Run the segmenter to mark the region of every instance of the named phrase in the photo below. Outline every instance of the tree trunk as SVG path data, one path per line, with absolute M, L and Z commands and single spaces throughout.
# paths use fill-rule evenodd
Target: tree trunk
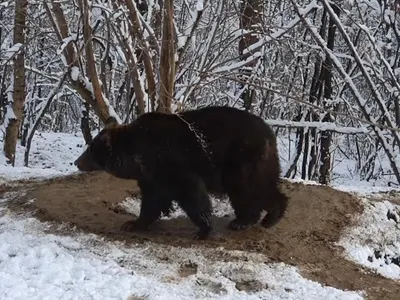
M 13 86 L 13 102 L 9 104 L 7 115 L 7 124 L 4 145 L 4 152 L 7 159 L 10 164 L 15 165 L 15 156 L 16 148 L 19 132 L 20 123 L 22 118 L 25 96 L 25 54 L 23 49 L 25 41 L 25 31 L 26 17 L 28 1 L 26 0 L 16 0 L 15 5 L 14 43 L 14 45 L 20 45 L 20 49 L 14 59 Z
M 81 124 L 81 130 L 86 144 L 88 144 L 92 141 L 92 137 L 89 123 L 90 119 L 89 116 L 89 112 L 90 108 L 89 104 L 85 102 L 83 105 L 81 113 L 82 113 Z
M 319 179 L 319 183 L 323 184 L 327 184 L 330 182 L 331 156 L 330 149 L 332 138 L 332 131 L 321 131 L 320 150 L 320 158 Z M 327 56 L 322 68 L 324 87 L 324 101 L 332 99 L 332 62 L 331 57 Z M 327 45 L 328 49 L 333 50 L 335 37 L 336 27 L 331 17 L 330 18 L 328 30 Z M 331 122 L 331 115 L 328 113 L 323 117 L 322 122 Z M 340 11 L 337 5 L 333 5 L 335 13 L 339 15 Z
M 7 65 L 4 65 L 3 70 L 0 69 L 3 72 L 0 72 L 0 123 L 3 118 L 5 113 L 7 102 L 6 89 L 5 80 L 7 72 Z M 0 27 L 0 41 L 3 41 L 4 35 L 3 31 L 4 31 L 3 27 L 1 25 Z M 0 20 L 4 19 L 3 18 L 3 12 L 4 11 L 0 10 Z
M 138 17 L 138 13 L 143 14 L 145 9 L 147 12 L 148 6 L 143 4 L 141 11 L 139 5 L 139 13 L 137 10 L 132 1 L 128 0 L 126 3 L 129 13 L 132 24 L 131 28 L 132 32 L 132 36 L 136 36 L 139 43 L 138 51 L 135 52 L 141 52 L 141 55 L 136 55 L 143 64 L 144 65 L 140 69 L 144 67 L 147 83 L 147 93 L 150 100 L 150 106 L 145 110 L 150 111 L 154 111 L 156 100 L 156 87 L 154 69 L 148 45 L 143 35 L 143 31 L 140 25 L 140 21 Z M 139 103 L 145 99 L 135 99 Z M 143 103 L 143 108 L 146 103 Z
M 173 0 L 167 0 L 164 3 L 163 13 L 164 12 L 162 41 L 160 61 L 160 83 L 159 102 L 157 107 L 157 111 L 161 112 L 170 113 L 174 89 L 175 73 L 175 46 L 174 31 L 173 16 L 174 18 L 173 9 Z
M 87 60 L 88 76 L 91 82 L 93 90 L 93 96 L 96 100 L 96 102 L 100 103 L 105 104 L 104 96 L 102 92 L 102 88 L 101 87 L 100 82 L 96 68 L 96 60 L 94 54 L 92 42 L 92 29 L 90 19 L 89 19 L 91 8 L 88 0 L 82 0 L 78 2 L 78 3 L 83 14 L 83 34 L 85 46 L 86 60 Z
M 239 52 L 242 60 L 245 60 L 251 55 L 260 49 L 253 49 L 245 54 L 244 55 L 244 51 L 250 46 L 258 42 L 259 41 L 257 29 L 261 26 L 262 19 L 263 5 L 263 1 L 259 0 L 242 0 L 241 5 L 240 28 L 250 32 L 246 34 L 240 39 L 239 44 Z M 241 93 L 241 98 L 243 102 L 244 107 L 247 111 L 251 109 L 251 105 L 254 101 L 255 93 L 254 89 L 247 88 Z M 256 66 L 258 60 L 253 60 L 241 70 L 243 82 L 247 82 L 252 73 L 252 69 Z
M 303 159 L 302 166 L 302 179 L 306 179 L 313 180 L 315 179 L 317 156 L 318 149 L 317 146 L 318 145 L 317 138 L 317 128 L 310 128 L 305 131 L 305 143 Z M 318 57 L 314 65 L 314 72 L 311 81 L 309 101 L 310 103 L 319 105 L 321 102 L 323 86 L 323 64 L 322 59 Z M 327 21 L 327 14 L 325 10 L 321 17 L 321 23 L 319 31 L 320 36 L 324 37 L 326 35 Z M 320 120 L 318 115 L 312 111 L 307 111 L 306 121 L 312 122 Z

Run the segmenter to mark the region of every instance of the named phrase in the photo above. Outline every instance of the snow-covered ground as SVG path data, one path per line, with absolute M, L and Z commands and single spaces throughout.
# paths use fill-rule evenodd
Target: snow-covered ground
M 207 254 L 208 249 L 185 249 L 147 244 L 143 246 L 125 246 L 116 242 L 106 242 L 93 235 L 56 236 L 44 232 L 47 225 L 27 216 L 14 216 L 4 206 L 0 211 L 0 299 L 76 299 L 126 299 L 130 296 L 146 296 L 150 299 L 356 299 L 362 299 L 361 294 L 326 287 L 301 277 L 296 268 L 281 263 L 264 264 L 268 257 L 237 251 L 226 251 L 231 256 L 248 257 L 237 262 L 226 262 L 212 261 Z M 349 229 L 340 242 L 345 248 L 348 258 L 373 269 L 385 276 L 400 279 L 400 269 L 398 263 L 400 251 L 399 207 L 387 202 L 373 202 L 365 200 L 366 211 L 361 215 L 357 226 Z M 18 179 L 38 178 L 65 175 L 77 172 L 73 162 L 83 150 L 83 140 L 80 134 L 38 133 L 33 140 L 29 168 L 23 167 L 23 148 L 18 146 L 15 168 L 6 165 L 4 157 L 0 153 L 0 183 Z M 372 187 L 367 183 L 341 180 L 333 183 L 341 189 L 365 195 L 375 190 L 388 190 L 384 187 Z M 179 266 L 189 261 L 197 265 L 197 273 L 185 277 L 179 276 Z M 252 292 L 239 291 L 235 283 L 256 278 L 257 284 Z M 230 207 L 221 207 L 216 213 L 222 215 L 230 211 Z M 0 203 L 7 201 L 14 196 L 6 194 Z M 123 205 L 138 210 L 128 200 Z M 177 217 L 181 212 L 177 209 L 171 217 Z M 388 218 L 388 211 L 392 212 Z M 168 261 L 162 260 L 166 256 Z
M 364 197 L 363 202 L 365 208 L 363 214 L 356 216 L 357 226 L 348 229 L 338 244 L 345 248 L 345 252 L 348 258 L 358 263 L 376 271 L 382 275 L 394 279 L 400 279 L 400 206 L 387 201 L 378 202 L 366 200 Z
M 167 248 L 149 244 L 145 247 L 137 246 L 126 247 L 117 243 L 104 242 L 94 236 L 80 235 L 69 237 L 62 237 L 44 233 L 45 225 L 32 218 L 18 218 L 1 211 L 0 223 L 0 299 L 128 299 L 130 295 L 150 297 L 147 299 L 269 299 L 363 299 L 359 294 L 322 286 L 318 283 L 302 278 L 295 268 L 279 263 L 264 264 L 265 256 L 235 251 L 227 251 L 230 256 L 242 258 L 239 262 L 221 262 L 208 260 L 206 249 L 186 249 L 171 247 Z M 179 266 L 187 263 L 197 266 L 197 273 L 185 277 L 179 276 Z M 236 284 L 255 279 L 252 283 L 253 292 L 247 293 L 236 288 Z
M 81 134 L 49 133 L 41 133 L 36 133 L 32 142 L 29 158 L 29 167 L 24 167 L 24 156 L 25 148 L 18 144 L 17 149 L 15 167 L 11 169 L 6 163 L 6 159 L 0 150 L 0 183 L 3 181 L 27 179 L 32 179 L 47 178 L 57 176 L 62 176 L 77 172 L 76 168 L 73 164 L 74 160 L 83 152 L 83 146 L 84 142 Z M 3 149 L 2 135 L 0 135 L 0 142 L 1 150 Z

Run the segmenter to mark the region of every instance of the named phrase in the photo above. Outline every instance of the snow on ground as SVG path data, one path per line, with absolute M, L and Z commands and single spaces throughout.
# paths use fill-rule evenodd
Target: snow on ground
M 261 255 L 235 251 L 223 251 L 229 255 L 238 258 L 235 262 L 224 262 L 209 260 L 210 252 L 219 250 L 199 249 L 187 249 L 149 244 L 145 246 L 124 246 L 120 243 L 104 241 L 94 235 L 80 234 L 68 237 L 45 233 L 46 225 L 33 218 L 11 215 L 4 207 L 0 212 L 0 299 L 127 299 L 131 295 L 146 296 L 150 299 L 283 299 L 362 299 L 361 295 L 353 292 L 345 292 L 302 278 L 295 268 L 281 263 L 265 264 L 268 258 Z M 197 267 L 195 274 L 179 275 L 180 266 L 188 263 Z M 244 282 L 250 282 L 252 291 L 247 293 L 236 288 Z
M 0 183 L 6 181 L 13 180 L 32 179 L 47 178 L 57 176 L 64 176 L 78 171 L 73 164 L 74 160 L 83 152 L 83 139 L 81 134 L 53 133 L 55 132 L 43 133 L 37 132 L 32 142 L 29 158 L 29 166 L 24 168 L 24 154 L 25 148 L 18 144 L 17 148 L 15 168 L 10 168 L 6 163 L 6 159 L 2 151 L 0 151 Z M 3 148 L 3 142 L 0 136 L 0 144 L 2 150 Z
M 221 218 L 234 215 L 234 211 L 231 206 L 227 199 L 219 199 L 214 197 L 210 197 L 212 202 L 213 210 L 213 215 Z M 140 211 L 140 199 L 137 197 L 126 197 L 124 201 L 115 205 L 115 208 L 126 213 L 134 215 L 139 217 Z M 173 203 L 173 207 L 172 211 L 169 216 L 162 216 L 161 219 L 163 220 L 179 218 L 179 217 L 186 216 L 185 212 L 175 203 Z
M 369 201 L 366 199 L 362 199 L 365 209 L 361 215 L 356 217 L 356 221 L 357 225 L 348 229 L 338 244 L 344 247 L 347 258 L 376 271 L 382 275 L 394 279 L 400 279 L 400 206 L 387 201 L 380 202 L 376 201 Z

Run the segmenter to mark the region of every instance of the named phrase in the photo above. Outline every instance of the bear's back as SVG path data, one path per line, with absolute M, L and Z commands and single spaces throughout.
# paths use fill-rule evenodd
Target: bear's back
M 230 149 L 235 146 L 247 148 L 257 148 L 264 149 L 266 141 L 275 142 L 275 136 L 271 128 L 259 117 L 246 111 L 224 106 L 213 106 L 185 112 L 181 114 L 185 121 L 194 124 L 207 139 L 212 146 L 213 150 L 221 155 Z
M 170 169 L 174 167 L 178 170 L 180 168 L 189 168 L 198 170 L 202 173 L 214 172 L 216 168 L 221 168 L 230 160 L 235 160 L 244 154 L 248 156 L 262 154 L 265 148 L 266 141 L 275 141 L 275 137 L 269 126 L 260 118 L 248 112 L 234 108 L 219 106 L 211 106 L 195 110 L 190 110 L 177 114 L 166 114 L 154 112 L 141 115 L 137 120 L 132 123 L 132 142 L 143 157 L 147 157 L 147 161 L 153 160 L 154 166 L 164 167 Z

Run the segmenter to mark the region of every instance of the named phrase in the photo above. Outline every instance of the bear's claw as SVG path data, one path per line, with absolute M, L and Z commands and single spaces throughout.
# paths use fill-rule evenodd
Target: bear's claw
M 246 229 L 254 225 L 254 223 L 250 222 L 251 223 L 243 221 L 245 220 L 235 219 L 229 223 L 229 228 L 232 230 L 241 231 Z
M 194 235 L 193 239 L 196 240 L 206 240 L 208 238 L 209 234 L 208 232 L 202 232 L 200 231 L 195 234 Z
M 131 220 L 126 222 L 121 226 L 121 230 L 130 232 L 139 231 L 149 230 L 150 226 L 146 226 L 142 223 L 136 220 Z

